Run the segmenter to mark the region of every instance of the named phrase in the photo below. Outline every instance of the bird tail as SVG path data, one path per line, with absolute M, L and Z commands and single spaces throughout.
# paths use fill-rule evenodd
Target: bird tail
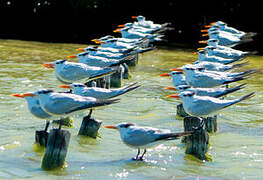
M 250 63 L 247 61 L 246 62 L 232 65 L 231 69 L 238 68 L 242 67 Z
M 134 82 L 136 83 L 133 83 L 129 85 L 122 88 L 121 87 L 119 93 L 114 96 L 113 96 L 110 98 L 114 97 L 124 94 L 135 89 L 139 88 L 141 85 L 138 85 L 138 82 Z
M 217 96 L 214 97 L 219 98 L 220 97 L 228 94 L 236 91 L 242 89 L 246 87 L 244 86 L 248 83 L 243 83 L 243 84 L 236 86 L 235 87 L 226 89 L 225 92 Z
M 253 93 L 250 93 L 232 102 L 227 104 L 228 105 L 224 106 L 224 108 L 228 107 L 234 104 L 238 103 L 242 101 L 250 98 L 254 96 L 255 94 L 255 92 L 251 92 Z
M 109 99 L 101 100 L 103 99 L 98 99 L 93 103 L 92 107 L 106 106 L 107 105 L 114 104 L 120 102 L 120 99 Z
M 233 82 L 237 82 L 238 81 L 247 79 L 249 77 L 236 77 L 234 78 L 233 78 L 230 80 L 224 82 L 223 84 L 228 84 Z
M 250 38 L 251 38 L 257 35 L 259 33 L 255 32 L 247 32 L 242 38 L 242 39 L 245 38 L 243 39 Z
M 195 133 L 194 132 L 194 131 L 184 131 L 186 132 L 174 133 L 169 133 L 161 135 L 158 139 L 155 140 L 170 140 L 179 139 L 177 138 L 185 136 L 189 136 Z
M 253 69 L 243 72 L 237 74 L 236 77 L 242 77 L 250 75 L 258 72 L 258 69 Z

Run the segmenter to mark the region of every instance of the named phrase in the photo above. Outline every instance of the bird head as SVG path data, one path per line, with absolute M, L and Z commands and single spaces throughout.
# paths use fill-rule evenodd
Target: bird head
M 188 91 L 184 91 L 178 94 L 170 95 L 169 95 L 166 97 L 171 98 L 175 98 L 180 99 L 184 101 L 186 101 L 190 98 L 192 98 L 195 94 L 195 92 Z
M 136 125 L 132 123 L 128 123 L 124 122 L 125 123 L 121 123 L 115 126 L 110 125 L 106 126 L 104 126 L 104 128 L 115 129 L 121 132 L 124 131 L 126 131 L 129 127 L 134 126 Z
M 62 65 L 67 61 L 65 60 L 56 60 L 55 62 L 51 63 L 46 63 L 42 65 L 43 67 L 48 68 L 54 68 L 58 67 Z
M 73 83 L 69 85 L 63 85 L 57 86 L 61 88 L 66 88 L 74 90 L 72 91 L 75 92 L 79 90 L 81 90 L 85 87 L 87 87 L 83 84 L 81 83 Z

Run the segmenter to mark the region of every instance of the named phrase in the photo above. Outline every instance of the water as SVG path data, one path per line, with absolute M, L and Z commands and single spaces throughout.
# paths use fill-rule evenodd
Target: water
M 67 168 L 47 172 L 40 169 L 43 151 L 35 151 L 33 143 L 35 131 L 44 128 L 45 122 L 32 116 L 27 109 L 26 100 L 10 96 L 10 94 L 30 91 L 42 88 L 51 88 L 62 91 L 56 86 L 61 85 L 55 78 L 52 70 L 43 69 L 41 63 L 45 62 L 48 58 L 35 51 L 32 45 L 33 54 L 27 53 L 20 59 L 22 53 L 0 56 L 0 83 L 1 87 L 0 96 L 0 179 L 52 179 L 141 179 L 252 179 L 263 179 L 263 146 L 262 142 L 263 134 L 263 119 L 261 115 L 263 96 L 262 89 L 263 75 L 259 73 L 249 80 L 246 88 L 229 96 L 228 98 L 235 98 L 253 91 L 257 92 L 256 97 L 220 112 L 218 119 L 219 127 L 218 133 L 210 136 L 210 147 L 209 152 L 213 160 L 209 162 L 202 162 L 184 153 L 185 149 L 180 140 L 167 142 L 148 150 L 144 162 L 135 162 L 130 159 L 136 155 L 137 151 L 126 146 L 121 142 L 118 131 L 101 128 L 99 132 L 100 136 L 97 140 L 77 136 L 81 121 L 81 117 L 74 117 L 74 127 L 69 129 L 71 133 L 71 139 L 66 160 Z M 140 56 L 139 65 L 131 69 L 132 78 L 123 82 L 127 84 L 137 81 L 141 83 L 142 87 L 121 97 L 121 102 L 107 107 L 98 108 L 93 115 L 96 119 L 102 120 L 104 125 L 114 125 L 121 122 L 130 122 L 142 125 L 172 130 L 176 132 L 183 131 L 183 121 L 176 118 L 176 106 L 180 101 L 173 99 L 167 99 L 166 96 L 172 92 L 163 88 L 171 84 L 171 79 L 157 76 L 158 74 L 166 72 L 170 69 L 179 66 L 196 58 L 191 51 L 162 48 L 153 51 Z M 262 67 L 262 57 L 258 56 L 248 57 L 250 63 L 249 68 L 256 67 Z M 71 45 L 58 46 L 63 50 L 73 48 Z M 41 47 L 49 48 L 51 44 L 42 44 Z M 58 47 L 52 43 L 52 47 Z M 28 46 L 34 43 L 27 43 Z

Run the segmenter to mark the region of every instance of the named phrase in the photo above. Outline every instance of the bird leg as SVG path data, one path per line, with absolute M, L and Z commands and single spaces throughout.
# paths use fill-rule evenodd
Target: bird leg
M 143 160 L 143 156 L 145 155 L 146 151 L 146 149 L 144 149 L 144 151 L 140 158 L 139 159 L 139 160 Z
M 47 132 L 48 128 L 50 124 L 50 121 L 48 120 L 47 119 L 46 124 L 44 131 Z
M 138 148 L 138 152 L 136 156 L 137 157 L 131 158 L 134 160 L 138 160 L 138 159 L 140 152 L 140 148 Z

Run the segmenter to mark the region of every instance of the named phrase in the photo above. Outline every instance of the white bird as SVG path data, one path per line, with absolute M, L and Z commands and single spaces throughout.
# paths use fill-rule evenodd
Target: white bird
M 174 87 L 167 87 L 164 89 L 172 90 L 176 90 L 180 92 L 187 91 L 194 92 L 199 96 L 207 96 L 214 97 L 218 98 L 228 94 L 239 90 L 245 88 L 246 83 L 230 88 L 223 87 L 221 88 L 196 88 L 192 87 L 189 85 L 182 85 Z
M 247 62 L 236 64 L 231 65 L 233 64 L 231 64 L 225 65 L 221 63 L 205 61 L 195 61 L 197 62 L 193 62 L 192 66 L 197 67 L 202 67 L 206 69 L 206 70 L 213 71 L 220 71 L 222 72 L 231 70 L 237 68 L 242 67 L 247 64 L 249 63 Z M 188 66 L 189 66 L 189 64 L 185 65 L 181 67 Z
M 42 89 L 32 93 L 27 93 L 27 96 L 32 96 L 37 98 L 41 107 L 44 111 L 52 116 L 59 117 L 64 117 L 76 112 L 82 111 L 87 109 L 96 107 L 101 106 L 103 106 L 119 102 L 119 99 L 104 100 L 100 100 L 95 98 L 89 97 L 85 97 L 74 94 L 68 93 L 58 93 L 53 91 L 53 90 Z M 61 123 L 59 128 L 60 129 L 61 127 Z
M 184 72 L 178 71 L 173 71 L 169 73 L 160 74 L 159 76 L 164 77 L 171 77 L 172 79 L 173 86 L 186 85 L 187 85 L 184 74 L 182 73 Z
M 85 81 L 99 78 L 113 73 L 116 72 L 116 68 L 104 67 L 106 68 L 101 67 L 89 66 L 85 64 L 81 63 L 69 62 L 66 60 L 58 60 L 52 63 L 42 64 L 46 68 L 55 68 L 55 72 L 56 78 L 60 81 L 64 83 L 70 84 L 77 81 Z
M 258 34 L 254 32 L 247 32 L 241 31 L 235 28 L 231 27 L 229 27 L 226 23 L 221 21 L 217 21 L 217 22 L 210 23 L 211 26 L 213 27 L 215 25 L 222 31 L 228 32 L 233 34 L 234 35 L 238 36 L 242 38 L 250 38 Z
M 229 59 L 216 56 L 210 56 L 206 53 L 208 52 L 204 50 L 200 50 L 199 52 L 198 50 L 198 60 L 197 60 L 198 62 L 203 61 L 213 62 L 225 64 L 229 64 L 240 60 L 238 59 Z
M 113 89 L 109 89 L 93 87 L 88 87 L 81 83 L 72 83 L 74 84 L 66 85 L 61 85 L 58 87 L 64 88 L 68 88 L 72 89 L 73 93 L 81 96 L 88 97 L 93 97 L 97 99 L 108 99 L 119 96 L 135 89 L 136 89 L 141 86 L 136 84 L 138 83 L 134 83 L 130 85 L 120 88 Z
M 245 77 L 239 76 L 236 77 L 228 76 L 223 73 L 215 71 L 205 72 L 201 71 L 197 68 L 184 67 L 183 69 L 178 68 L 177 71 L 184 72 L 185 76 L 185 80 L 187 84 L 193 86 L 193 87 L 210 88 L 217 86 L 224 85 L 222 84 L 227 84 L 238 81 L 246 79 Z
M 45 119 L 46 120 L 46 124 L 45 131 L 47 131 L 50 122 L 49 121 L 52 117 L 53 116 L 49 114 L 44 111 L 40 105 L 38 98 L 37 98 L 30 93 L 23 93 L 19 94 L 14 94 L 11 96 L 23 98 L 27 101 L 27 105 L 30 112 L 36 117 L 41 119 Z
M 122 38 L 117 38 L 113 36 L 109 35 L 102 37 L 98 39 L 94 39 L 90 40 L 92 41 L 99 44 L 104 41 L 113 39 L 119 42 L 125 43 L 132 44 L 140 46 L 142 43 L 146 43 L 147 41 L 149 44 L 148 38 L 134 39 L 123 38 L 121 37 Z
M 253 41 L 253 39 L 244 39 L 234 36 L 229 33 L 220 33 L 220 32 L 218 29 L 217 31 L 209 32 L 208 34 L 204 34 L 201 36 L 209 36 L 209 39 L 218 39 L 219 41 L 219 45 L 227 46 L 232 47 L 236 46 L 236 45 L 248 42 Z
M 136 57 L 132 56 L 129 56 L 121 58 L 109 58 L 98 56 L 91 55 L 89 52 L 84 52 L 76 55 L 71 55 L 66 57 L 69 58 L 78 58 L 78 63 L 82 63 L 87 65 L 90 66 L 94 66 L 103 68 L 104 67 L 111 67 L 120 65 L 124 63 L 127 63 L 131 61 Z
M 202 66 L 202 63 L 198 63 L 194 64 L 187 64 L 183 66 L 180 68 L 175 68 L 171 70 L 178 71 L 182 71 L 192 69 L 206 73 L 214 74 L 217 75 L 221 76 L 238 77 L 242 77 L 250 75 L 256 73 L 257 71 L 256 69 L 252 69 L 242 72 L 232 72 L 218 71 L 221 70 L 225 70 L 228 68 L 224 66 L 228 66 L 232 67 L 232 68 L 237 66 L 238 67 L 243 66 L 244 62 L 243 64 L 237 64 L 236 66 L 232 65 L 223 65 L 223 64 L 219 66 L 212 64 L 206 64 Z M 213 66 L 215 69 L 209 70 L 206 69 L 205 65 L 209 67 L 209 68 Z M 216 68 L 220 70 L 214 70 L 217 69 Z
M 166 97 L 175 98 L 179 98 L 182 100 L 184 109 L 189 115 L 194 116 L 200 117 L 207 116 L 225 108 L 252 97 L 255 93 L 253 92 L 240 98 L 232 100 L 228 100 L 222 99 L 206 96 L 199 96 L 194 93 L 196 92 L 184 91 L 177 95 L 169 95 Z
M 140 26 L 145 28 L 160 29 L 164 28 L 171 24 L 172 23 L 157 24 L 152 21 L 148 20 L 145 20 L 147 19 L 143 16 L 139 15 L 140 16 L 132 16 L 133 19 L 137 19 L 137 22 L 132 23 L 136 26 Z
M 136 126 L 135 124 L 129 123 L 121 123 L 115 126 L 104 126 L 105 128 L 109 128 L 118 130 L 120 134 L 121 140 L 128 146 L 132 148 L 138 149 L 138 152 L 136 156 L 133 160 L 143 160 L 143 156 L 145 155 L 146 151 L 146 149 L 154 146 L 164 142 L 164 141 L 177 139 L 180 137 L 184 136 L 188 136 L 194 133 L 193 131 L 188 131 L 180 133 L 172 133 L 168 130 L 156 129 L 156 128 L 140 126 Z M 140 149 L 144 149 L 144 151 L 142 155 L 140 157 Z

